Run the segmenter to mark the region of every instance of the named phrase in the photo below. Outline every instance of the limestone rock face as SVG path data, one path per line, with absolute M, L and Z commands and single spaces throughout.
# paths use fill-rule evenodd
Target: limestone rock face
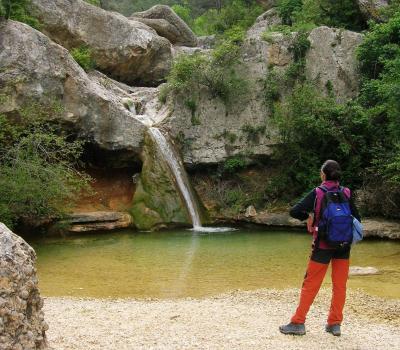
M 369 19 L 380 21 L 381 17 L 379 13 L 380 10 L 385 7 L 389 5 L 389 1 L 385 0 L 357 0 L 358 4 L 360 8 L 361 12 L 366 20 L 371 20 Z
M 69 50 L 82 45 L 88 46 L 91 50 L 98 69 L 117 80 L 129 83 L 139 82 L 146 84 L 156 84 L 163 80 L 170 68 L 171 62 L 171 50 L 169 41 L 157 35 L 154 30 L 142 23 L 128 19 L 122 15 L 115 12 L 109 12 L 80 0 L 31 0 L 33 11 L 43 25 L 42 31 L 53 40 Z
M 140 144 L 143 138 L 145 127 L 124 105 L 122 98 L 129 97 L 129 92 L 124 91 L 122 84 L 116 84 L 111 80 L 100 74 L 92 74 L 90 78 L 72 58 L 66 49 L 53 42 L 41 33 L 22 23 L 11 21 L 0 23 L 0 94 L 3 98 L 0 107 L 0 113 L 13 117 L 20 113 L 22 109 L 34 103 L 50 104 L 56 101 L 62 106 L 63 111 L 58 117 L 62 118 L 62 122 L 96 147 L 102 150 L 118 153 L 131 160 L 140 155 Z
M 33 249 L 20 237 L 11 232 L 4 224 L 0 223 L 0 339 L 0 349 L 5 350 L 35 350 L 47 348 L 45 331 L 49 328 L 44 319 L 44 315 L 42 310 L 43 302 L 39 292 L 35 266 L 36 255 Z
M 356 52 L 357 46 L 361 44 L 363 38 L 362 34 L 345 30 L 336 29 L 323 26 L 313 29 L 308 38 L 310 40 L 311 46 L 306 55 L 306 74 L 309 79 L 317 81 L 321 90 L 327 92 L 331 87 L 339 102 L 356 96 L 358 92 L 359 80 L 359 76 L 357 67 Z
M 170 170 L 167 163 L 163 159 L 162 154 L 154 140 L 149 134 L 146 134 L 143 152 L 143 166 L 133 200 L 133 204 L 131 212 L 136 227 L 142 230 L 149 230 L 161 228 L 167 223 L 171 225 L 190 225 L 191 223 L 189 216 L 184 203 L 180 197 Z
M 133 13 L 130 18 L 143 23 L 154 29 L 159 35 L 168 39 L 171 43 L 184 46 L 195 47 L 197 44 L 197 40 L 196 36 L 186 23 L 168 6 L 164 5 L 156 5 L 146 11 Z

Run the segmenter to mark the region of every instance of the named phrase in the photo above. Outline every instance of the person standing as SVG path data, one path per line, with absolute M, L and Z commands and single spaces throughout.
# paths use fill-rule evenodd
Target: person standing
M 290 215 L 295 218 L 303 221 L 307 219 L 307 229 L 313 236 L 312 251 L 302 286 L 299 304 L 289 324 L 278 327 L 282 334 L 301 335 L 306 334 L 305 324 L 306 316 L 319 290 L 330 262 L 332 266 L 332 300 L 325 330 L 335 336 L 341 336 L 341 326 L 346 295 L 346 285 L 348 277 L 351 242 L 343 242 L 339 245 L 333 246 L 322 232 L 324 218 L 322 215 L 326 205 L 326 193 L 332 194 L 346 203 L 344 207 L 339 204 L 336 209 L 345 211 L 346 206 L 350 209 L 351 215 L 360 221 L 360 217 L 352 197 L 350 189 L 340 186 L 341 169 L 339 164 L 333 160 L 328 160 L 322 165 L 320 173 L 322 184 L 310 192 L 298 203 L 291 208 Z M 346 218 L 342 216 L 343 223 Z

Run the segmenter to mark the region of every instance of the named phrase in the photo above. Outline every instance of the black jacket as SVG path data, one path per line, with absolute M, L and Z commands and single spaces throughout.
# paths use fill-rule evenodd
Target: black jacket
M 308 219 L 310 213 L 314 211 L 314 206 L 316 195 L 316 189 L 311 190 L 304 198 L 290 209 L 290 216 L 297 219 L 302 221 Z M 355 218 L 361 222 L 361 219 L 358 211 L 354 203 L 353 196 L 351 196 L 349 201 L 352 214 Z

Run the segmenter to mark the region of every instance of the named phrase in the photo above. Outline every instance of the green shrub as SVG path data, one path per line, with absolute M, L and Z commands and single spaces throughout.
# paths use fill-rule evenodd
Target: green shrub
M 2 0 L 0 3 L 0 17 L 5 17 L 6 19 L 10 19 L 21 22 L 25 23 L 36 29 L 40 30 L 41 25 L 37 18 L 30 15 L 30 10 L 29 8 L 31 0 Z
M 235 173 L 240 170 L 244 168 L 246 166 L 246 162 L 244 158 L 241 156 L 237 156 L 229 158 L 223 163 L 223 171 L 229 173 Z
M 232 103 L 247 92 L 248 87 L 247 82 L 236 73 L 235 67 L 239 64 L 240 46 L 244 36 L 244 32 L 241 28 L 235 27 L 228 31 L 220 40 L 218 45 L 213 51 L 211 55 L 196 53 L 192 55 L 181 55 L 175 61 L 167 78 L 167 84 L 162 90 L 162 95 L 161 99 L 165 101 L 168 93 L 185 96 L 187 99 L 195 101 L 201 89 L 205 88 L 213 98 L 220 98 L 227 105 Z
M 192 27 L 193 21 L 191 14 L 191 9 L 187 6 L 182 5 L 178 4 L 176 4 L 172 6 L 172 8 L 177 15 L 187 24 Z
M 33 225 L 41 221 L 61 217 L 69 208 L 83 189 L 88 189 L 88 177 L 75 169 L 82 150 L 82 143 L 78 141 L 70 141 L 67 136 L 60 133 L 57 125 L 49 122 L 46 118 L 55 116 L 60 111 L 49 105 L 32 104 L 21 113 L 21 119 L 19 124 L 12 123 L 6 116 L 0 114 L 0 220 L 12 228 L 21 221 Z M 56 102 L 53 106 L 60 106 Z
M 255 20 L 263 11 L 261 7 L 254 1 L 234 0 L 229 2 L 219 10 L 214 8 L 210 9 L 194 20 L 193 27 L 194 30 L 197 35 L 208 35 L 218 33 L 223 33 L 236 26 L 246 29 L 253 24 Z
M 96 65 L 94 60 L 92 56 L 92 53 L 89 47 L 83 46 L 81 46 L 77 48 L 73 48 L 70 52 L 75 61 L 86 71 L 88 71 L 95 68 Z
M 277 9 L 279 14 L 282 19 L 283 24 L 288 25 L 292 25 L 294 21 L 295 14 L 300 11 L 301 11 L 303 3 L 303 1 L 301 0 L 281 0 L 279 1 L 278 2 Z

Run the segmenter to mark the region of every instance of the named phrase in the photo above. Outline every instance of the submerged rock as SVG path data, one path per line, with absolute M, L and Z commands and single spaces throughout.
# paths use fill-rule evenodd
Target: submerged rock
M 80 0 L 31 0 L 34 15 L 38 17 L 42 25 L 42 31 L 53 40 L 69 50 L 84 45 L 90 48 L 98 69 L 117 80 L 129 83 L 140 82 L 146 84 L 157 84 L 164 79 L 171 66 L 171 46 L 168 40 L 159 36 L 153 29 L 138 21 L 130 20 L 122 15 L 115 12 L 109 12 Z
M 47 348 L 46 343 L 46 337 L 45 333 L 48 328 L 48 326 L 44 320 L 43 307 L 43 300 L 40 296 L 35 265 L 36 255 L 33 249 L 20 237 L 11 232 L 4 224 L 0 223 L 0 333 L 0 349 L 9 350 L 37 350 Z
M 101 74 L 87 74 L 73 59 L 66 49 L 53 42 L 43 34 L 24 24 L 12 21 L 2 21 L 0 25 L 0 94 L 1 98 L 0 112 L 12 118 L 23 114 L 24 109 L 31 109 L 35 106 L 41 105 L 49 109 L 55 109 L 50 117 L 60 120 L 66 129 L 71 129 L 96 148 L 109 152 L 113 152 L 112 162 L 118 164 L 127 159 L 130 164 L 138 157 L 145 127 L 124 105 L 124 98 L 130 98 L 129 91 L 124 91 L 123 84 L 116 84 L 110 79 Z
M 197 40 L 196 36 L 190 28 L 169 6 L 163 5 L 156 5 L 145 11 L 133 13 L 130 18 L 143 23 L 154 29 L 159 35 L 168 39 L 173 44 L 181 45 L 193 47 L 197 46 Z
M 349 271 L 349 275 L 351 276 L 355 276 L 372 275 L 379 274 L 379 270 L 377 268 L 371 267 L 367 267 L 351 266 Z

